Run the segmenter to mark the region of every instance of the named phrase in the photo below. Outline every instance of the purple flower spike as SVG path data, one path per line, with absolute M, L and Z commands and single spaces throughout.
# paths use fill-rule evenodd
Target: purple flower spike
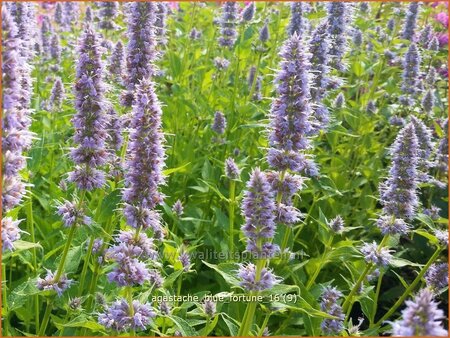
M 219 43 L 221 46 L 231 48 L 234 44 L 236 40 L 236 28 L 238 16 L 238 3 L 234 2 L 225 2 L 222 7 L 222 16 L 220 21 L 221 31 L 221 36 L 219 39 Z
M 285 43 L 281 51 L 281 69 L 278 73 L 276 80 L 277 88 L 277 97 L 273 102 L 270 114 L 270 126 L 268 161 L 270 166 L 280 171 L 289 169 L 295 172 L 308 172 L 315 167 L 312 161 L 300 152 L 309 148 L 309 141 L 308 136 L 315 132 L 312 123 L 312 112 L 310 92 L 310 56 L 307 52 L 303 42 L 295 33 Z
M 178 258 L 182 265 L 184 272 L 188 272 L 190 268 L 191 264 L 190 257 L 188 253 L 184 252 L 185 253 L 180 254 Z
M 75 102 L 76 113 L 72 120 L 75 128 L 74 142 L 79 145 L 71 151 L 72 160 L 78 165 L 73 172 L 69 173 L 69 180 L 75 183 L 79 189 L 90 190 L 104 186 L 105 180 L 104 173 L 97 168 L 102 166 L 107 163 L 108 156 L 105 143 L 107 136 L 106 130 L 107 118 L 105 112 L 106 103 L 104 98 L 103 67 L 98 37 L 94 30 L 88 24 L 80 40 L 78 51 L 79 57 L 76 69 L 76 81 L 74 89 L 76 99 Z
M 320 307 L 321 305 L 321 310 L 331 315 L 340 318 L 338 319 L 324 319 L 321 324 L 321 329 L 325 335 L 336 335 L 340 333 L 344 328 L 343 323 L 345 316 L 342 310 L 342 308 L 338 303 L 339 298 L 343 297 L 342 293 L 333 287 L 326 287 L 322 293 Z
M 105 313 L 101 313 L 98 319 L 99 323 L 107 328 L 112 329 L 119 332 L 128 331 L 131 329 L 136 330 L 146 330 L 149 325 L 156 314 L 149 303 L 143 304 L 136 300 L 132 300 L 133 308 L 131 312 L 128 302 L 124 299 L 120 299 L 112 304 L 111 306 L 106 308 Z
M 390 261 L 391 261 L 392 257 L 391 253 L 392 251 L 385 247 L 378 248 L 376 241 L 372 243 L 365 243 L 361 248 L 361 252 L 364 256 L 367 263 L 371 263 L 380 266 L 385 266 L 389 265 Z
M 117 77 L 118 79 L 122 79 L 123 74 L 124 76 L 125 60 L 124 51 L 124 47 L 121 41 L 118 41 L 114 48 L 114 49 L 109 60 L 108 67 L 108 69 L 110 73 L 113 77 Z
M 383 214 L 390 215 L 402 219 L 409 220 L 413 218 L 417 207 L 419 203 L 416 190 L 418 181 L 417 175 L 418 155 L 418 143 L 414 125 L 410 123 L 400 131 L 391 149 L 392 161 L 388 179 L 380 185 L 380 200 L 383 206 Z
M 428 287 L 429 287 L 433 290 L 439 290 L 444 288 L 448 286 L 448 263 L 436 263 L 431 265 L 425 276 L 425 279 Z
M 168 44 L 167 43 L 167 30 L 166 28 L 167 22 L 168 4 L 164 2 L 158 2 L 157 5 L 157 9 L 155 21 L 156 35 L 159 44 L 164 45 Z
M 411 2 L 409 5 L 406 16 L 405 22 L 403 28 L 402 34 L 402 38 L 408 40 L 412 41 L 414 37 L 417 22 L 417 18 L 419 10 L 419 6 L 420 6 L 419 2 Z
M 291 13 L 290 20 L 288 28 L 288 32 L 291 37 L 294 33 L 301 37 L 307 30 L 309 26 L 308 21 L 305 15 L 307 13 L 309 4 L 302 2 L 298 2 L 296 1 L 291 3 Z
M 261 271 L 259 280 L 256 280 L 256 266 L 251 263 L 246 264 L 248 265 L 241 264 L 238 273 L 238 277 L 241 281 L 240 286 L 244 288 L 247 291 L 260 291 L 267 290 L 271 289 L 274 285 L 278 284 L 280 280 L 273 274 L 271 270 L 264 268 Z
M 57 214 L 62 216 L 63 221 L 65 227 L 70 227 L 74 225 L 90 225 L 92 221 L 90 217 L 86 216 L 84 210 L 74 203 L 66 200 L 63 204 L 58 207 Z
M 172 211 L 177 217 L 181 217 L 183 215 L 183 211 L 184 211 L 182 202 L 178 199 L 174 204 L 172 207 Z
M 423 289 L 411 300 L 406 300 L 406 307 L 402 312 L 402 318 L 392 324 L 393 328 L 392 333 L 393 336 L 448 336 L 448 331 L 443 327 L 442 320 L 445 318 L 442 310 L 438 309 L 438 303 L 435 302 L 433 298 L 433 293 L 428 289 Z
M 68 288 L 69 288 L 73 281 L 67 278 L 66 274 L 62 274 L 58 281 L 56 278 L 55 274 L 52 271 L 48 270 L 47 271 L 47 275 L 43 278 L 38 278 L 37 283 L 37 288 L 41 290 L 53 290 L 57 292 L 58 296 L 62 296 L 63 292 Z
M 412 43 L 409 48 L 404 57 L 403 64 L 403 69 L 402 82 L 401 89 L 404 95 L 404 96 L 400 98 L 401 103 L 405 105 L 409 105 L 413 103 L 413 99 L 419 92 L 419 79 L 421 58 L 417 47 L 415 43 Z
M 211 129 L 220 135 L 224 134 L 227 123 L 226 124 L 226 119 L 223 113 L 219 111 L 217 111 L 214 116 L 214 119 L 213 124 L 211 127 Z
M 347 67 L 343 62 L 343 57 L 347 50 L 347 27 L 350 26 L 351 8 L 351 4 L 343 2 L 330 2 L 327 4 L 328 16 L 328 32 L 330 39 L 330 48 L 329 53 L 331 56 L 331 66 L 340 71 L 344 71 Z
M 255 13 L 255 6 L 254 2 L 250 2 L 244 9 L 242 12 L 242 21 L 246 22 L 250 22 L 253 18 Z
M 14 242 L 20 239 L 20 233 L 21 231 L 18 225 L 20 224 L 21 220 L 14 221 L 11 217 L 4 217 L 1 222 L 2 226 L 2 251 L 4 252 L 9 250 L 12 251 L 14 250 Z
M 116 27 L 114 20 L 118 15 L 118 13 L 119 3 L 115 1 L 102 1 L 98 2 L 99 6 L 99 10 L 98 12 L 100 20 L 99 27 L 100 28 L 106 30 L 114 30 Z
M 127 220 L 129 225 L 138 228 L 142 227 L 146 228 L 151 227 L 157 232 L 160 227 L 155 223 L 159 223 L 159 218 L 154 219 L 157 214 L 153 209 L 162 202 L 163 197 L 158 190 L 159 186 L 164 183 L 162 171 L 164 165 L 165 155 L 163 146 L 164 138 L 162 131 L 161 120 L 162 112 L 159 101 L 155 93 L 153 82 L 148 79 L 144 79 L 138 86 L 133 107 L 131 126 L 131 131 L 129 139 L 125 167 L 125 188 L 123 191 L 123 199 L 125 203 L 125 211 Z
M 60 109 L 63 101 L 65 97 L 65 93 L 64 86 L 61 80 L 61 78 L 57 77 L 59 78 L 56 78 L 55 82 L 52 88 L 50 99 L 51 106 L 52 106 L 54 110 L 59 109 Z
M 225 164 L 225 174 L 228 179 L 235 180 L 239 180 L 240 176 L 240 170 L 235 162 L 233 158 L 230 157 L 226 159 Z
M 252 173 L 247 185 L 247 189 L 244 194 L 242 205 L 242 211 L 245 218 L 245 223 L 242 227 L 242 230 L 247 238 L 252 239 L 268 239 L 273 238 L 275 231 L 275 218 L 274 214 L 275 210 L 274 196 L 271 188 L 264 173 L 259 170 L 257 167 Z
M 129 8 L 128 30 L 127 34 L 129 39 L 127 47 L 127 72 L 126 83 L 127 91 L 122 98 L 122 104 L 126 106 L 132 106 L 133 102 L 133 97 L 136 87 L 142 79 L 147 79 L 154 75 L 155 71 L 153 63 L 157 57 L 156 48 L 156 41 L 154 29 L 156 8 L 156 2 L 131 2 Z

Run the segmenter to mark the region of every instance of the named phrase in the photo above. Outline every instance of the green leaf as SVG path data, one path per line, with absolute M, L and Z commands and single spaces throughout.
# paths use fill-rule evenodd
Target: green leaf
M 13 256 L 17 254 L 22 251 L 25 251 L 30 249 L 37 248 L 42 249 L 42 247 L 39 243 L 35 243 L 21 240 L 18 240 L 13 243 L 14 247 L 14 251 L 9 251 L 5 253 L 1 256 L 3 261 L 10 256 Z
M 198 334 L 195 329 L 192 328 L 190 324 L 183 319 L 179 317 L 172 315 L 169 317 L 179 329 L 181 332 L 183 336 L 198 336 Z
M 422 267 L 423 265 L 411 262 L 411 261 L 401 258 L 393 257 L 390 261 L 390 265 L 393 267 L 400 267 L 409 266 Z
M 218 265 L 215 265 L 202 260 L 203 263 L 207 266 L 213 269 L 221 275 L 230 286 L 237 286 L 239 285 L 239 281 L 236 277 L 237 266 L 233 263 L 222 263 Z
M 224 313 L 219 314 L 221 315 L 223 319 L 229 330 L 230 336 L 235 337 L 233 336 L 237 336 L 239 328 L 239 323 L 238 323 L 231 317 L 228 314 Z
M 186 172 L 187 166 L 189 166 L 191 162 L 189 162 L 181 166 L 174 168 L 167 169 L 163 171 L 163 175 L 166 176 L 167 176 L 173 173 L 178 172 Z

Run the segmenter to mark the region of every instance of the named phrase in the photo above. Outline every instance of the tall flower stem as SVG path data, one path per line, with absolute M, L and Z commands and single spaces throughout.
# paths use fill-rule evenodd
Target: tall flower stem
M 410 285 L 404 292 L 402 295 L 396 302 L 382 318 L 376 322 L 373 326 L 377 326 L 381 324 L 387 320 L 393 314 L 394 314 L 398 307 L 402 305 L 406 299 L 406 298 L 410 296 L 411 292 L 412 292 L 428 270 L 429 268 L 439 256 L 443 249 L 439 246 L 432 256 L 421 270 L 414 280 Z
M 127 292 L 129 307 L 130 316 L 132 319 L 134 315 L 133 298 L 133 287 L 128 285 Z M 135 330 L 133 329 L 131 329 L 130 334 L 130 336 L 134 337 L 135 335 Z
M 372 314 L 370 318 L 369 319 L 370 325 L 368 326 L 372 326 L 376 313 L 378 305 L 378 300 L 380 292 L 383 276 L 384 272 L 380 272 L 380 274 L 378 278 L 377 285 L 375 293 L 375 295 L 373 303 Z
M 315 270 L 312 276 L 308 282 L 306 286 L 306 290 L 308 290 L 311 288 L 320 272 L 322 268 L 326 263 L 326 260 L 328 255 L 331 248 L 331 244 L 333 240 L 334 236 L 332 234 L 325 247 L 324 253 L 322 255 L 319 262 L 318 266 Z
M 247 103 L 252 100 L 252 98 L 256 89 L 256 85 L 258 74 L 259 76 L 259 70 L 262 56 L 262 52 L 258 52 L 258 57 L 256 67 L 256 69 L 252 84 L 251 83 L 251 88 L 248 96 L 246 102 Z
M 342 306 L 343 310 L 343 312 L 349 314 L 353 305 L 353 297 L 355 294 L 359 289 L 361 284 L 366 277 L 373 269 L 375 267 L 373 263 L 368 263 L 370 264 L 367 264 L 365 269 L 358 279 L 351 291 L 349 295 L 346 298 Z M 383 238 L 378 247 L 378 250 L 385 246 L 389 238 L 388 234 L 383 237 Z
M 31 237 L 31 242 L 36 243 L 35 237 L 34 220 L 33 216 L 32 199 L 31 195 L 26 207 L 27 221 L 27 227 Z M 37 293 L 33 298 L 34 308 L 35 313 L 35 317 L 36 335 L 39 331 L 39 296 Z M 33 264 L 34 274 L 37 274 L 38 269 L 36 248 L 32 248 L 32 260 Z
M 2 331 L 2 336 L 8 336 L 9 334 L 8 330 L 9 322 L 9 318 L 7 302 L 7 296 L 6 275 L 6 264 L 2 262 L 2 303 L 3 311 L 5 311 L 5 315 L 2 316 L 2 323 L 3 323 L 2 327 L 4 331 L 3 333 Z
M 239 331 L 238 336 L 243 337 L 248 336 L 252 326 L 255 312 L 258 303 L 255 301 L 251 301 L 248 305 Z M 262 270 L 266 263 L 266 259 L 258 259 L 256 266 L 256 271 L 255 282 L 258 282 L 260 279 Z M 258 297 L 259 291 L 253 291 L 249 294 L 251 298 Z
M 57 283 L 59 280 L 64 270 L 65 262 L 72 242 L 75 234 L 75 231 L 78 226 L 79 225 L 75 222 L 71 227 L 64 247 L 62 256 L 59 264 L 54 278 L 54 282 Z M 53 305 L 53 300 L 47 300 L 47 306 L 46 310 L 39 332 L 39 336 L 43 336 L 45 334 Z M 83 202 L 86 192 L 85 190 L 82 190 L 78 205 L 80 208 Z
M 95 236 L 91 236 L 88 246 L 87 250 L 87 254 L 85 256 L 84 262 L 81 275 L 78 293 L 79 298 L 83 293 L 84 286 L 84 282 L 86 277 L 87 270 L 89 263 L 93 246 L 95 240 Z
M 234 180 L 230 180 L 229 189 L 229 248 L 230 260 L 234 260 L 233 256 L 234 250 L 234 231 L 235 209 L 235 193 L 236 181 Z

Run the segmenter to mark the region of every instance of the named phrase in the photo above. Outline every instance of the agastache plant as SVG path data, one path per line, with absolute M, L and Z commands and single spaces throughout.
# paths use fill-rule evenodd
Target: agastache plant
M 22 71 L 28 67 L 25 63 L 25 59 L 20 55 L 21 50 L 20 41 L 17 36 L 17 27 L 7 7 L 2 6 L 2 102 L 3 106 L 2 123 L 2 152 L 3 156 L 2 171 L 3 175 L 2 184 L 2 204 L 3 212 L 7 212 L 20 204 L 25 194 L 25 186 L 19 173 L 25 166 L 25 159 L 22 153 L 31 146 L 32 135 L 28 129 L 31 123 L 29 101 L 32 94 L 22 85 L 30 80 L 25 78 L 30 73 Z
M 138 85 L 133 107 L 130 138 L 127 149 L 125 184 L 122 196 L 124 203 L 124 213 L 127 224 L 135 230 L 129 231 L 123 231 L 117 236 L 115 245 L 108 250 L 107 257 L 116 263 L 114 270 L 108 274 L 109 280 L 127 288 L 127 299 L 121 299 L 109 307 L 99 317 L 99 322 L 107 327 L 117 331 L 130 330 L 145 330 L 156 314 L 148 304 L 143 304 L 133 298 L 133 285 L 143 285 L 148 280 L 153 287 L 160 287 L 162 283 L 162 277 L 156 269 L 149 269 L 145 262 L 158 258 L 152 238 L 148 237 L 145 232 L 151 229 L 156 239 L 162 239 L 163 232 L 159 213 L 154 209 L 162 203 L 163 197 L 158 190 L 159 186 L 164 182 L 162 171 L 165 157 L 162 143 L 164 139 L 161 129 L 161 117 L 162 113 L 158 99 L 154 91 L 154 84 L 148 79 L 143 79 Z
M 118 41 L 115 46 L 108 63 L 108 69 L 113 78 L 118 78 L 116 79 L 122 80 L 122 76 L 124 75 L 125 63 L 124 47 L 121 41 Z
M 391 149 L 392 160 L 392 164 L 389 171 L 389 176 L 387 180 L 380 185 L 380 201 L 383 206 L 383 215 L 390 217 L 383 222 L 377 223 L 383 234 L 405 234 L 408 229 L 406 226 L 400 226 L 395 223 L 395 219 L 410 220 L 414 217 L 419 202 L 417 194 L 418 174 L 417 172 L 419 148 L 415 129 L 413 123 L 410 123 L 402 129 L 398 135 Z
M 106 135 L 105 127 L 107 122 L 107 118 L 105 112 L 105 101 L 104 94 L 105 90 L 103 80 L 103 66 L 101 58 L 101 50 L 99 44 L 99 39 L 95 31 L 88 24 L 80 40 L 78 51 L 79 56 L 76 71 L 76 82 L 74 87 L 75 99 L 75 107 L 77 111 L 72 120 L 75 128 L 74 142 L 78 145 L 71 152 L 71 157 L 76 165 L 75 170 L 69 173 L 69 181 L 74 182 L 80 190 L 91 190 L 102 187 L 105 183 L 105 173 L 100 169 L 107 161 L 107 153 L 105 145 Z
M 448 336 L 448 331 L 443 326 L 444 312 L 438 308 L 438 303 L 435 303 L 433 293 L 428 289 L 423 289 L 418 292 L 412 300 L 406 300 L 406 307 L 402 312 L 402 318 L 392 324 L 393 329 L 392 332 L 392 336 Z
M 118 15 L 119 3 L 115 1 L 100 1 L 99 4 L 99 9 L 98 13 L 100 20 L 99 24 L 99 28 L 107 31 L 109 30 L 113 30 L 116 28 L 116 24 L 114 22 L 115 19 Z
M 414 37 L 417 23 L 417 18 L 420 7 L 420 6 L 419 2 L 411 2 L 409 5 L 406 16 L 401 37 L 404 39 L 412 41 Z
M 329 53 L 331 58 L 330 61 L 330 65 L 334 68 L 340 71 L 344 71 L 347 68 L 343 61 L 343 58 L 347 50 L 347 29 L 351 15 L 350 10 L 351 12 L 350 4 L 343 2 L 327 2 L 328 20 L 328 32 L 330 39 L 330 46 Z
M 166 25 L 167 27 L 168 6 L 167 3 L 163 2 L 158 2 L 157 4 L 157 8 L 155 21 L 154 26 L 155 24 L 155 34 L 159 44 L 162 45 L 166 45 L 167 43 L 167 30 Z
M 222 16 L 220 22 L 220 26 L 221 36 L 219 39 L 219 43 L 221 46 L 230 48 L 235 44 L 237 34 L 236 29 L 238 17 L 238 3 L 234 2 L 225 2 L 222 7 Z
M 305 50 L 304 44 L 300 37 L 295 34 L 285 42 L 280 54 L 282 59 L 281 68 L 276 78 L 276 86 L 277 98 L 273 101 L 270 114 L 268 161 L 271 167 L 279 171 L 284 171 L 288 169 L 295 172 L 301 172 L 314 175 L 317 170 L 312 160 L 308 159 L 304 151 L 308 149 L 310 143 L 308 136 L 313 132 L 310 88 L 311 77 L 310 73 L 311 65 L 309 60 L 310 56 Z
M 401 89 L 404 95 L 400 99 L 401 103 L 405 105 L 411 105 L 419 92 L 419 79 L 421 58 L 417 47 L 415 43 L 411 43 L 404 57 L 403 64 L 403 69 L 402 82 Z
M 312 84 L 310 88 L 311 99 L 314 104 L 312 108 L 315 112 L 314 114 L 318 122 L 316 128 L 321 129 L 325 127 L 329 121 L 329 113 L 327 107 L 322 101 L 326 96 L 328 92 L 328 87 L 330 79 L 329 76 L 330 71 L 329 62 L 329 42 L 327 32 L 327 23 L 322 21 L 316 28 L 313 33 L 309 44 L 311 55 L 311 72 L 313 75 Z
M 250 263 L 240 264 L 239 270 L 237 274 L 240 281 L 240 286 L 252 296 L 258 295 L 259 291 L 269 290 L 280 281 L 266 266 L 268 259 L 275 256 L 279 250 L 278 246 L 272 243 L 276 228 L 275 219 L 275 206 L 273 192 L 265 174 L 257 167 L 252 173 L 248 182 L 242 203 L 242 212 L 245 219 L 245 223 L 241 229 L 247 241 L 246 251 L 250 253 L 256 259 L 256 264 Z M 257 305 L 257 301 L 253 301 L 248 304 L 244 317 L 244 320 L 239 331 L 238 336 L 245 336 L 249 335 Z
M 129 41 L 127 47 L 127 66 L 126 87 L 127 91 L 122 98 L 122 104 L 129 107 L 132 105 L 135 88 L 141 80 L 146 79 L 154 75 L 155 70 L 153 63 L 157 55 L 156 49 L 156 41 L 154 29 L 156 8 L 156 3 L 152 2 L 134 2 L 129 4 L 128 23 L 128 29 L 127 33 Z
M 299 2 L 295 1 L 297 2 L 292 2 L 290 6 L 291 10 L 290 19 L 288 27 L 288 33 L 291 37 L 295 32 L 299 36 L 303 36 L 307 31 L 309 27 L 308 19 L 304 16 L 307 12 L 309 4 L 305 2 Z

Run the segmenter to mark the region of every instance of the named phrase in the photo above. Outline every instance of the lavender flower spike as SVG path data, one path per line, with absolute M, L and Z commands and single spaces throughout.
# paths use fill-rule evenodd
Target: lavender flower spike
M 338 318 L 339 319 L 324 319 L 321 324 L 321 328 L 324 334 L 327 335 L 339 334 L 344 328 L 343 323 L 345 316 L 342 310 L 342 307 L 338 304 L 338 300 L 342 297 L 342 293 L 333 287 L 326 287 L 323 292 L 321 298 L 321 310 L 329 314 Z
M 91 190 L 102 186 L 105 182 L 104 172 L 96 168 L 103 166 L 106 163 L 108 158 L 105 144 L 106 136 L 106 128 L 107 119 L 104 111 L 105 107 L 103 76 L 103 68 L 98 37 L 94 30 L 88 24 L 80 40 L 78 51 L 79 57 L 76 69 L 76 81 L 74 89 L 76 98 L 75 105 L 77 112 L 72 120 L 75 128 L 74 142 L 79 145 L 71 151 L 71 157 L 77 166 L 73 172 L 69 173 L 69 181 L 75 182 L 79 189 Z
M 135 87 L 139 84 L 140 80 L 149 78 L 153 75 L 155 71 L 153 63 L 156 57 L 156 41 L 153 27 L 155 22 L 156 3 L 152 2 L 132 2 L 129 7 L 128 31 L 127 33 L 129 41 L 127 47 L 127 72 L 126 83 L 127 91 L 122 98 L 122 104 L 126 106 L 131 106 L 133 102 L 133 96 L 135 91 Z
M 253 18 L 255 13 L 255 6 L 254 2 L 250 2 L 244 9 L 242 12 L 242 21 L 246 22 L 250 22 Z
M 406 307 L 402 312 L 402 318 L 392 324 L 393 328 L 392 332 L 393 336 L 448 336 L 448 331 L 443 326 L 442 321 L 444 318 L 444 314 L 442 310 L 438 309 L 438 304 L 434 301 L 432 292 L 428 289 L 422 289 L 414 298 L 413 300 L 406 300 Z
M 57 64 L 58 68 L 61 61 L 61 48 L 59 38 L 57 34 L 53 34 L 52 38 L 51 39 L 50 50 L 50 54 L 51 58 L 55 60 L 56 66 Z
M 99 2 L 99 16 L 101 20 L 99 24 L 99 28 L 107 30 L 111 30 L 115 29 L 116 25 L 115 26 L 114 20 L 118 15 L 118 11 L 119 3 L 115 1 L 103 1 Z
M 167 23 L 166 24 L 167 18 L 168 8 L 168 4 L 164 2 L 158 2 L 157 5 L 157 9 L 155 21 L 156 35 L 159 44 L 164 45 L 168 44 L 167 43 L 167 31 L 166 27 Z
M 412 41 L 415 34 L 415 32 L 417 21 L 416 23 L 419 10 L 419 2 L 411 2 L 409 5 L 402 33 L 402 38 L 407 40 L 411 40 Z
M 412 103 L 411 97 L 415 97 L 419 91 L 419 79 L 421 58 L 417 47 L 415 43 L 411 43 L 409 48 L 404 57 L 403 65 L 403 69 L 402 82 L 401 89 L 404 94 L 404 96 L 401 100 L 403 104 L 408 105 Z
M 45 15 L 42 20 L 41 33 L 41 43 L 43 51 L 47 58 L 50 54 L 51 37 L 52 31 L 51 25 L 49 17 Z
M 109 60 L 108 69 L 110 73 L 113 77 L 118 77 L 116 78 L 121 79 L 124 73 L 125 63 L 124 47 L 121 41 L 119 40 L 115 46 L 113 51 Z
M 224 2 L 222 9 L 222 16 L 220 21 L 221 29 L 221 36 L 219 39 L 219 43 L 221 46 L 231 48 L 234 44 L 236 40 L 236 29 L 238 13 L 238 4 L 235 2 Z
M 259 291 L 268 290 L 272 288 L 275 284 L 279 283 L 279 279 L 267 268 L 262 268 L 259 280 L 256 280 L 256 266 L 251 263 L 246 264 L 248 265 L 241 264 L 238 273 L 238 277 L 241 281 L 240 285 L 247 291 Z
M 282 59 L 281 64 L 281 69 L 276 77 L 277 93 L 277 98 L 273 101 L 270 114 L 270 126 L 268 161 L 270 166 L 280 171 L 289 169 L 295 172 L 308 172 L 314 165 L 312 161 L 308 159 L 301 152 L 309 147 L 309 143 L 308 136 L 313 132 L 314 128 L 311 122 L 311 115 L 312 111 L 310 93 L 310 56 L 306 51 L 303 41 L 295 34 L 285 42 L 280 54 Z
M 14 221 L 11 217 L 4 217 L 1 222 L 2 228 L 2 251 L 14 250 L 14 242 L 20 239 L 20 235 L 21 231 L 18 225 L 21 221 L 22 220 L 18 220 Z
M 349 26 L 350 12 L 351 9 L 350 4 L 343 2 L 333 2 L 328 2 L 328 33 L 331 39 L 330 50 L 329 52 L 331 56 L 331 65 L 336 69 L 340 71 L 344 71 L 346 67 L 342 60 L 347 48 L 347 27 Z
M 162 112 L 159 101 L 155 93 L 153 81 L 143 78 L 137 88 L 131 123 L 131 131 L 129 139 L 125 169 L 125 188 L 123 192 L 123 199 L 125 203 L 124 213 L 129 225 L 136 228 L 153 228 L 155 233 L 160 234 L 161 230 L 158 214 L 152 210 L 163 201 L 163 197 L 157 189 L 164 181 L 162 170 L 164 163 L 165 155 L 163 146 L 164 138 L 161 128 L 161 118 Z
M 226 159 L 225 164 L 225 175 L 228 179 L 235 180 L 239 180 L 240 176 L 240 170 L 235 162 L 233 158 L 230 157 Z
M 295 1 L 291 3 L 291 14 L 288 29 L 288 33 L 291 37 L 295 32 L 298 36 L 302 36 L 308 28 L 308 21 L 304 15 L 307 10 L 307 4 L 302 2 Z
M 448 263 L 437 263 L 431 265 L 425 276 L 425 279 L 428 287 L 429 287 L 433 290 L 439 290 L 444 288 L 448 286 Z
M 218 111 L 217 111 L 214 116 L 214 119 L 213 124 L 211 128 L 214 131 L 219 134 L 224 134 L 227 123 L 226 124 L 226 119 L 222 112 Z
M 418 143 L 414 124 L 410 123 L 402 129 L 398 135 L 391 149 L 392 161 L 388 179 L 380 186 L 380 201 L 383 206 L 383 213 L 396 218 L 405 219 L 411 219 L 415 216 L 415 211 L 419 203 L 417 195 L 417 176 L 418 154 Z
M 98 319 L 99 323 L 103 325 L 107 328 L 109 328 L 119 332 L 131 330 L 145 330 L 150 325 L 151 321 L 156 315 L 155 311 L 152 309 L 150 303 L 143 304 L 136 300 L 132 302 L 133 309 L 132 312 L 126 299 L 120 299 L 107 308 L 105 312 L 100 314 Z

